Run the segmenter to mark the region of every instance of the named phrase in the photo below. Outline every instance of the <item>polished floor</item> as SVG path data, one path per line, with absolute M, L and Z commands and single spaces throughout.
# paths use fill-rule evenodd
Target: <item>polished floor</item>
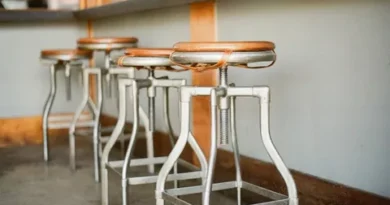
M 77 140 L 77 157 L 78 171 L 72 172 L 68 166 L 68 149 L 67 142 L 63 140 L 64 142 L 58 142 L 51 146 L 51 161 L 47 165 L 42 162 L 42 155 L 41 146 L 28 146 L 22 147 L 0 148 L 0 205 L 100 205 L 100 184 L 94 182 L 92 164 L 92 147 L 89 142 Z M 141 185 L 130 187 L 129 196 L 130 205 L 150 205 L 155 204 L 154 195 L 154 185 Z M 111 172 L 109 177 L 110 181 L 110 205 L 117 205 L 121 204 L 120 187 L 120 178 Z M 237 204 L 219 193 L 213 195 L 213 205 L 217 205 L 221 204 L 226 205 Z M 195 204 L 200 204 L 200 195 L 185 196 L 185 200 Z M 145 173 L 145 168 L 137 168 L 131 170 L 133 174 L 140 175 Z

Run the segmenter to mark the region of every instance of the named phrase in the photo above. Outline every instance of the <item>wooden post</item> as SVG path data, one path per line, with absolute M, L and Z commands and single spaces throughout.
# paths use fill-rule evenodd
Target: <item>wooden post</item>
M 208 1 L 206 2 L 194 3 L 190 5 L 190 23 L 191 41 L 216 41 L 215 5 L 215 1 Z M 194 136 L 201 147 L 206 156 L 209 157 L 211 124 L 210 113 L 210 97 L 206 96 L 197 96 L 193 98 L 192 108 L 193 124 L 193 130 Z M 202 73 L 192 72 L 192 84 L 198 86 L 211 86 L 216 85 L 216 71 L 214 70 L 203 72 Z M 199 163 L 194 153 L 193 155 L 194 163 L 197 164 Z
M 79 0 L 79 9 L 82 10 L 80 9 L 85 9 L 86 7 L 86 2 L 87 4 L 86 0 Z
M 89 89 L 91 98 L 95 101 L 96 99 L 96 77 L 94 76 L 89 76 Z M 89 38 L 93 37 L 94 36 L 93 29 L 93 24 L 91 20 L 90 19 L 87 23 L 87 34 Z M 89 61 L 89 65 L 90 67 L 94 67 L 95 63 L 94 62 L 94 58 L 92 57 Z

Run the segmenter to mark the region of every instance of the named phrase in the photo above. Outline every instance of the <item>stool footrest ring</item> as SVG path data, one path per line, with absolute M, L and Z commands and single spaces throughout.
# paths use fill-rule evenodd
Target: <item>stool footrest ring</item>
M 189 172 L 174 174 L 169 174 L 166 181 L 185 180 L 198 179 L 202 178 L 204 173 L 201 171 L 193 171 Z M 153 176 L 145 176 L 131 177 L 127 178 L 129 186 L 130 185 L 134 185 L 149 184 L 156 183 L 158 179 L 158 178 L 157 174 Z M 167 157 L 156 157 L 158 158 L 146 159 L 133 159 L 130 164 L 130 167 L 138 166 L 149 165 L 152 160 L 153 160 L 154 164 L 156 164 L 160 163 L 160 164 L 164 163 Z M 115 161 L 109 162 L 105 167 L 109 168 L 119 175 L 121 176 L 122 175 L 121 171 L 116 170 L 115 168 L 119 168 L 123 166 L 123 160 L 118 160 L 120 161 Z
M 69 127 L 71 123 L 69 122 L 60 122 L 58 123 L 49 123 L 48 125 L 48 129 L 60 129 L 67 128 Z M 94 126 L 94 122 L 92 121 L 81 121 L 83 122 L 78 122 L 76 125 L 77 128 L 88 127 L 92 127 Z
M 167 159 L 167 157 L 155 157 L 153 158 L 148 158 L 136 159 L 132 159 L 130 162 L 130 167 L 141 166 L 152 164 L 163 164 Z M 114 168 L 119 168 L 123 167 L 124 160 L 120 160 L 116 161 L 111 161 L 107 163 L 107 166 Z
M 153 164 L 164 164 L 168 157 L 166 156 L 162 156 L 164 157 L 145 158 L 137 159 L 132 159 L 129 166 L 132 167 L 139 166 L 143 166 Z M 122 168 L 123 166 L 124 160 L 119 160 L 115 161 L 109 161 L 106 165 L 106 167 L 113 168 Z M 184 167 L 191 170 L 191 171 L 195 171 L 197 170 L 196 167 L 189 165 L 189 162 L 188 162 L 184 160 L 179 160 L 178 163 L 179 164 Z
M 174 174 L 169 174 L 166 181 L 168 182 L 170 181 L 181 180 L 185 180 L 198 179 L 202 178 L 202 171 L 193 171 L 195 172 L 190 172 Z M 134 185 L 149 184 L 156 183 L 158 179 L 158 176 L 156 175 L 154 176 L 134 177 L 128 178 L 128 184 L 130 185 Z
M 166 201 L 172 204 L 177 205 L 191 205 L 191 204 L 174 196 L 170 195 L 165 192 L 162 192 L 162 200 L 163 198 L 165 202 Z
M 274 201 L 252 204 L 255 205 L 288 205 L 290 200 L 288 196 L 275 192 L 247 182 L 242 182 L 242 186 L 241 188 L 271 199 Z M 162 198 L 166 201 L 178 205 L 191 205 L 191 204 L 176 197 L 176 196 L 187 195 L 202 193 L 205 187 L 201 185 L 202 186 L 182 187 L 184 188 L 169 189 L 162 193 Z M 212 186 L 212 191 L 218 191 L 230 189 L 237 188 L 239 187 L 239 183 L 235 181 L 229 181 L 231 182 L 214 183 Z

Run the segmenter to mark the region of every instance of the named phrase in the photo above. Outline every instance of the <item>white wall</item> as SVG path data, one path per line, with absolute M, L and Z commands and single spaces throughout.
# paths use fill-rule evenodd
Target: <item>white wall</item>
M 139 40 L 139 47 L 158 47 L 162 48 L 167 47 L 172 47 L 173 44 L 179 41 L 188 41 L 190 36 L 189 29 L 189 10 L 188 6 L 184 6 L 180 7 L 175 7 L 167 9 L 154 10 L 145 12 L 142 12 L 101 20 L 94 22 L 94 28 L 95 36 L 136 36 Z M 177 135 L 179 131 L 178 112 L 178 99 L 177 91 L 173 90 L 170 93 L 170 105 L 173 127 Z M 165 130 L 163 121 L 162 110 L 162 93 L 159 89 L 156 100 L 156 128 L 159 130 Z M 162 71 L 156 72 L 156 76 L 168 75 L 172 78 L 186 79 L 190 83 L 191 77 L 189 72 L 179 73 L 168 73 Z M 114 100 L 106 99 L 103 112 L 107 114 L 113 115 L 117 114 L 116 108 Z M 140 104 L 147 112 L 147 107 L 146 90 L 142 90 Z M 102 65 L 102 55 L 96 55 L 97 65 Z M 146 71 L 137 71 L 137 77 L 141 77 L 146 75 Z M 131 106 L 129 106 L 128 119 L 131 120 L 132 118 Z M 113 55 L 119 55 L 123 54 L 123 51 L 117 53 Z
M 58 22 L 54 23 L 0 23 L 0 60 L 1 64 L 0 75 L 0 81 L 2 85 L 0 88 L 0 92 L 4 98 L 0 104 L 0 117 L 8 117 L 38 115 L 42 115 L 43 106 L 49 92 L 50 84 L 50 71 L 47 65 L 43 65 L 40 61 L 40 51 L 44 49 L 75 48 L 77 39 L 85 34 L 84 23 L 78 24 L 74 22 L 65 22 L 61 23 Z M 65 86 L 63 72 L 59 72 L 57 97 L 52 110 L 54 112 L 65 112 L 74 111 L 80 100 L 80 92 L 77 92 L 77 87 L 73 86 L 73 101 L 69 103 L 65 102 Z
M 274 141 L 285 161 L 290 168 L 379 194 L 390 198 L 390 160 L 386 157 L 390 156 L 390 74 L 390 1 L 350 1 L 288 0 L 282 1 L 248 0 L 244 1 L 218 1 L 218 40 L 269 40 L 276 43 L 278 61 L 272 68 L 261 70 L 230 69 L 230 81 L 242 85 L 269 85 L 272 91 L 271 100 L 271 130 Z M 255 100 L 243 99 L 238 102 L 238 130 L 242 154 L 264 160 L 268 160 L 266 153 L 262 147 L 258 127 L 258 104 Z

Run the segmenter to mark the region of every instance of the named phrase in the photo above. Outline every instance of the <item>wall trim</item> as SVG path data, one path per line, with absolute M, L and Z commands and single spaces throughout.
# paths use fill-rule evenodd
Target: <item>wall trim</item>
M 42 144 L 42 118 L 41 114 L 36 116 L 28 116 L 8 118 L 0 118 L 0 147 L 11 146 L 20 146 L 34 144 Z M 68 135 L 68 129 L 49 129 L 49 135 L 52 142 L 55 138 Z M 69 116 L 73 115 L 73 113 L 54 113 L 49 116 Z

